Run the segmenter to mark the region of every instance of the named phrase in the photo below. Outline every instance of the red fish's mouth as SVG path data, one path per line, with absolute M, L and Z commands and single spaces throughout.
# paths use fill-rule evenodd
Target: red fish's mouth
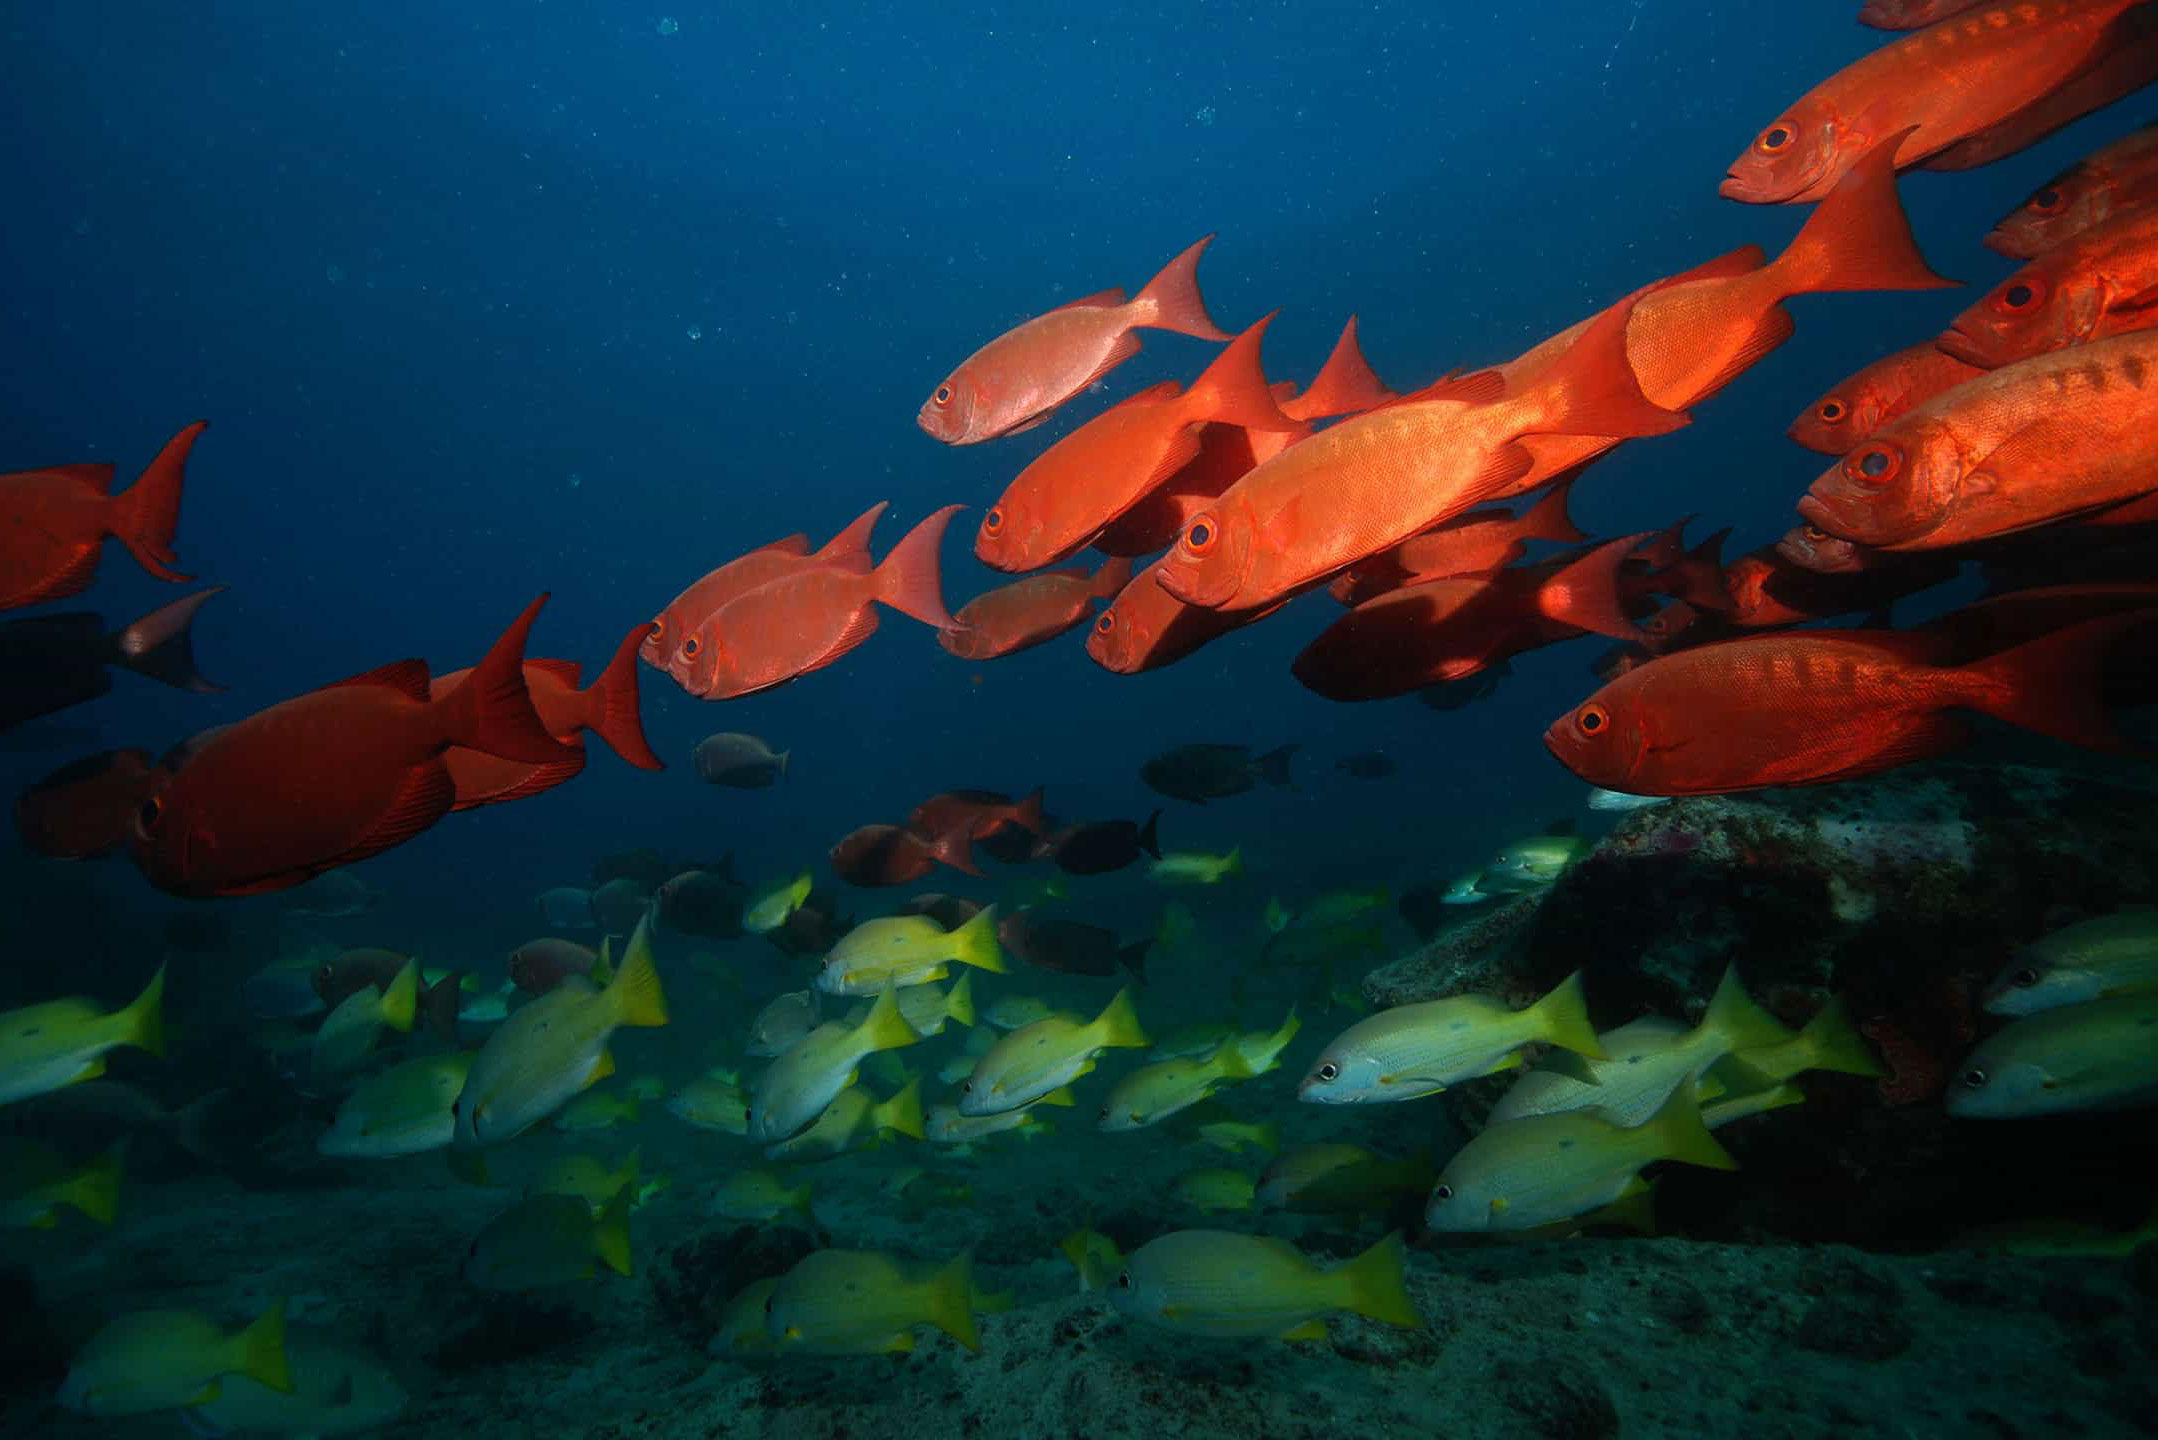
M 1751 185 L 1733 169 L 1718 186 L 1719 197 L 1740 201 L 1752 199 L 1753 191 Z
M 1158 583 L 1173 596 L 1187 604 L 1210 608 L 1222 608 L 1236 591 L 1239 580 L 1225 569 L 1200 569 L 1188 564 L 1179 564 L 1173 555 L 1157 572 Z
M 1841 532 L 1835 510 L 1815 495 L 1807 494 L 1799 499 L 1795 508 L 1801 518 L 1814 527 L 1825 532 L 1831 540 L 1855 544 L 1866 543 Z M 1780 543 L 1778 550 L 1796 561 L 1800 559 L 1799 555 L 1784 551 Z
M 1982 369 L 1996 368 L 2001 362 L 1989 354 L 1983 337 L 1972 334 L 1957 325 L 1936 338 L 1935 345 L 1938 350 L 1952 358 Z

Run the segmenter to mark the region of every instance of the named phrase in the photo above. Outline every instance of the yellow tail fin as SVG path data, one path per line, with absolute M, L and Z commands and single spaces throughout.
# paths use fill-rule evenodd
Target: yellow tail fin
M 1665 1158 L 1688 1164 L 1723 1170 L 1737 1170 L 1737 1162 L 1710 1133 L 1703 1120 L 1701 1110 L 1691 1085 L 1680 1084 L 1660 1109 L 1643 1124 L 1644 1138 L 1655 1143 L 1652 1158 Z
M 610 1200 L 594 1224 L 593 1237 L 594 1254 L 600 1262 L 624 1277 L 631 1277 L 634 1273 L 629 1226 L 629 1217 L 636 1195 L 635 1187 L 625 1186 Z
M 1722 1053 L 1779 1044 L 1791 1038 L 1791 1032 L 1756 1002 L 1745 989 L 1734 964 L 1727 968 L 1698 1029 L 1720 1038 Z
M 1131 989 L 1127 986 L 1117 993 L 1093 1023 L 1094 1043 L 1105 1048 L 1139 1048 L 1148 1046 L 1151 1042 L 1140 1025 L 1132 998 Z
M 997 934 L 997 907 L 993 904 L 978 912 L 950 935 L 954 947 L 951 959 L 958 963 L 994 973 L 1008 973 L 1009 968 L 1005 962 Z
M 611 948 L 612 935 L 603 935 L 600 950 L 592 968 L 587 977 L 593 985 L 602 989 L 606 988 L 615 975 L 615 966 Z
M 1806 1068 L 1878 1078 L 1882 1071 L 1870 1047 L 1853 1022 L 1844 998 L 1833 997 L 1800 1032 L 1797 1040 L 1808 1060 Z
M 899 1009 L 896 990 L 887 989 L 879 993 L 856 1033 L 863 1055 L 902 1048 L 916 1043 L 922 1038 L 908 1023 Z
M 658 1027 L 668 1024 L 668 1013 L 650 942 L 651 915 L 649 911 L 639 922 L 626 948 L 620 969 L 607 984 L 604 992 L 621 1025 L 642 1027 Z
M 1301 1030 L 1301 1020 L 1293 1005 L 1282 1025 L 1256 1045 L 1249 1047 L 1260 1056 L 1257 1064 L 1251 1061 L 1241 1041 L 1239 1044 L 1240 1053 L 1246 1053 L 1247 1061 L 1255 1074 L 1267 1073 L 1279 1067 L 1281 1054 Z
M 971 988 L 971 976 L 963 972 L 957 982 L 946 992 L 944 1004 L 947 1018 L 971 1027 L 976 1023 L 977 1013 Z
M 1424 1322 L 1407 1290 L 1405 1272 L 1405 1248 L 1400 1231 L 1395 1231 L 1332 1272 L 1341 1288 L 1339 1308 L 1400 1328 L 1420 1328 Z
M 972 1352 L 979 1353 L 981 1347 L 972 1309 L 972 1250 L 958 1256 L 936 1274 L 928 1284 L 928 1312 L 923 1318 Z
M 71 1180 L 60 1198 L 97 1223 L 109 1226 L 115 1221 L 125 1144 L 123 1139 L 104 1151 Z
M 872 1109 L 871 1118 L 874 1127 L 893 1131 L 918 1141 L 925 1139 L 924 1117 L 921 1101 L 921 1077 L 916 1075 L 895 1095 Z
M 164 1055 L 164 1031 L 162 1011 L 162 997 L 164 989 L 165 967 L 162 963 L 137 998 L 114 1016 L 118 1037 L 117 1044 L 132 1045 L 160 1058 Z
M 252 1323 L 233 1337 L 235 1368 L 269 1389 L 282 1393 L 292 1393 L 294 1389 L 289 1370 L 285 1345 L 285 1303 L 281 1298 Z
M 1576 971 L 1531 1007 L 1538 1036 L 1552 1044 L 1593 1059 L 1607 1059 L 1588 1013 L 1581 971 Z
M 416 959 L 408 959 L 383 992 L 380 1005 L 382 1024 L 401 1033 L 409 1033 L 415 1021 L 419 988 L 419 969 Z
M 1036 1106 L 1075 1107 L 1076 1101 L 1070 1086 L 1066 1085 L 1048 1093 L 1032 1103 Z
M 1227 879 L 1241 876 L 1244 870 L 1240 845 L 1233 848 L 1223 860 L 1217 875 L 1217 879 Z
M 624 1189 L 635 1190 L 641 1173 L 641 1147 L 633 1147 L 617 1170 L 609 1177 L 617 1192 Z

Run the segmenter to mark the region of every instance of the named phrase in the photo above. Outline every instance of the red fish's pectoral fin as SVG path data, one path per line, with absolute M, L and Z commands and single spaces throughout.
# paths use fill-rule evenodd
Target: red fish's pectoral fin
M 408 769 L 392 799 L 345 851 L 334 857 L 336 864 L 349 864 L 393 848 L 427 829 L 452 810 L 456 800 L 455 786 L 446 766 L 438 758 Z
M 176 557 L 172 549 L 178 524 L 186 460 L 207 422 L 195 422 L 174 436 L 131 488 L 112 502 L 110 528 L 147 572 L 165 581 L 182 582 L 193 577 L 175 570 Z
M 1201 255 L 1216 236 L 1208 234 L 1169 262 L 1130 303 L 1142 318 L 1137 323 L 1177 332 L 1220 343 L 1231 338 L 1210 319 L 1195 274 Z
M 805 669 L 809 670 L 820 669 L 834 663 L 857 648 L 877 631 L 880 622 L 874 605 L 865 605 L 854 614 L 828 651 Z
M 1516 493 L 1516 486 L 1534 470 L 1534 457 L 1528 449 L 1518 444 L 1507 444 L 1496 448 L 1484 457 L 1468 491 L 1456 498 L 1456 514 L 1474 505 Z
M 1050 417 L 1054 410 L 1044 410 L 1025 420 L 1006 429 L 1000 433 L 1007 436 L 1024 433 L 1043 425 Z
M 2105 306 L 2109 314 L 2129 314 L 2146 311 L 2158 305 L 2158 286 L 2152 286 L 2110 299 Z
M 1120 286 L 1111 288 L 1072 300 L 1054 308 L 1050 313 L 1078 308 L 1118 306 L 1127 303 L 1126 292 Z
M 0 608 L 14 608 L 40 604 L 73 596 L 87 589 L 94 582 L 100 557 L 99 547 L 93 544 L 79 550 L 66 564 L 29 589 L 7 598 Z
M 1135 332 L 1127 330 L 1117 336 L 1102 359 L 1091 372 L 1074 387 L 1074 395 L 1100 380 L 1112 370 L 1140 353 L 1143 344 Z M 1021 430 L 1030 429 L 1046 421 L 1054 406 L 1023 424 L 1003 433 L 1017 433 Z

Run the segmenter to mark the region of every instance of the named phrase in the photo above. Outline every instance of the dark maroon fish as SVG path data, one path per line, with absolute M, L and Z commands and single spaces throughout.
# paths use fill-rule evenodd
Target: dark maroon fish
M 102 751 L 62 766 L 26 788 L 17 799 L 14 812 L 16 827 L 26 847 L 38 854 L 57 859 L 87 859 L 105 855 L 125 843 L 140 804 L 163 781 L 152 755 L 141 749 Z
M 693 869 L 674 876 L 660 886 L 655 895 L 660 922 L 668 930 L 710 939 L 732 939 L 743 935 L 742 914 L 746 896 L 744 888 L 712 869 Z
M 571 975 L 590 976 L 597 963 L 597 952 L 567 939 L 544 937 L 525 943 L 509 955 L 507 966 L 508 976 L 520 991 L 535 996 L 546 994 L 556 988 Z
M 112 688 L 110 668 L 125 669 L 173 687 L 207 694 L 223 689 L 199 675 L 194 662 L 190 625 L 201 606 L 225 587 L 215 587 L 165 605 L 116 632 L 108 633 L 102 618 L 94 613 L 74 612 L 0 621 L 0 732 L 101 696 Z
M 911 898 L 901 908 L 901 914 L 926 915 L 948 931 L 956 930 L 985 908 L 981 903 L 962 897 L 931 891 Z
M 327 1007 L 333 1010 L 346 999 L 364 989 L 372 987 L 385 990 L 410 960 L 408 956 L 381 948 L 361 948 L 345 951 L 335 959 L 317 966 L 312 975 L 314 989 Z
M 827 894 L 814 891 L 779 928 L 767 933 L 765 938 L 784 954 L 793 957 L 820 957 L 828 952 L 842 935 L 853 928 L 853 919 L 840 919 L 836 902 Z
M 940 863 L 974 876 L 981 873 L 971 859 L 971 847 L 965 827 L 929 839 L 904 826 L 881 824 L 861 827 L 838 842 L 829 853 L 834 870 L 845 883 L 866 888 L 887 887 L 909 883 L 930 873 Z
M 1126 970 L 1137 980 L 1145 981 L 1145 959 L 1151 944 L 1151 937 L 1126 946 L 1115 932 L 1095 925 L 1041 914 L 1028 907 L 1000 916 L 997 934 L 1005 949 L 1032 966 L 1061 973 L 1092 976 L 1111 976 Z
M 1142 853 L 1161 858 L 1156 830 L 1160 812 L 1156 809 L 1143 825 L 1125 820 L 1082 822 L 1058 829 L 1041 842 L 1035 857 L 1051 859 L 1067 873 L 1085 875 L 1111 873 L 1135 863 Z

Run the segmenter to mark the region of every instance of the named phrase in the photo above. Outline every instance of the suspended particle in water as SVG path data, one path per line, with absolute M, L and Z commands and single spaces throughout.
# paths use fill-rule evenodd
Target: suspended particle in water
M 687 338 L 692 341 L 700 341 L 704 333 L 700 324 L 690 324 L 686 330 Z
M 1195 113 L 1194 118 L 1197 123 L 1202 126 L 1213 126 L 1218 115 L 1214 106 L 1201 106 Z
M 333 285 L 341 285 L 347 278 L 346 272 L 340 265 L 331 264 L 326 267 L 325 275 L 327 282 Z
M 657 23 L 657 33 L 662 36 L 671 36 L 677 34 L 680 28 L 678 21 L 672 17 L 662 17 Z
M 569 488 L 580 488 L 582 481 L 582 477 L 580 472 L 570 472 L 567 478 L 567 483 Z

